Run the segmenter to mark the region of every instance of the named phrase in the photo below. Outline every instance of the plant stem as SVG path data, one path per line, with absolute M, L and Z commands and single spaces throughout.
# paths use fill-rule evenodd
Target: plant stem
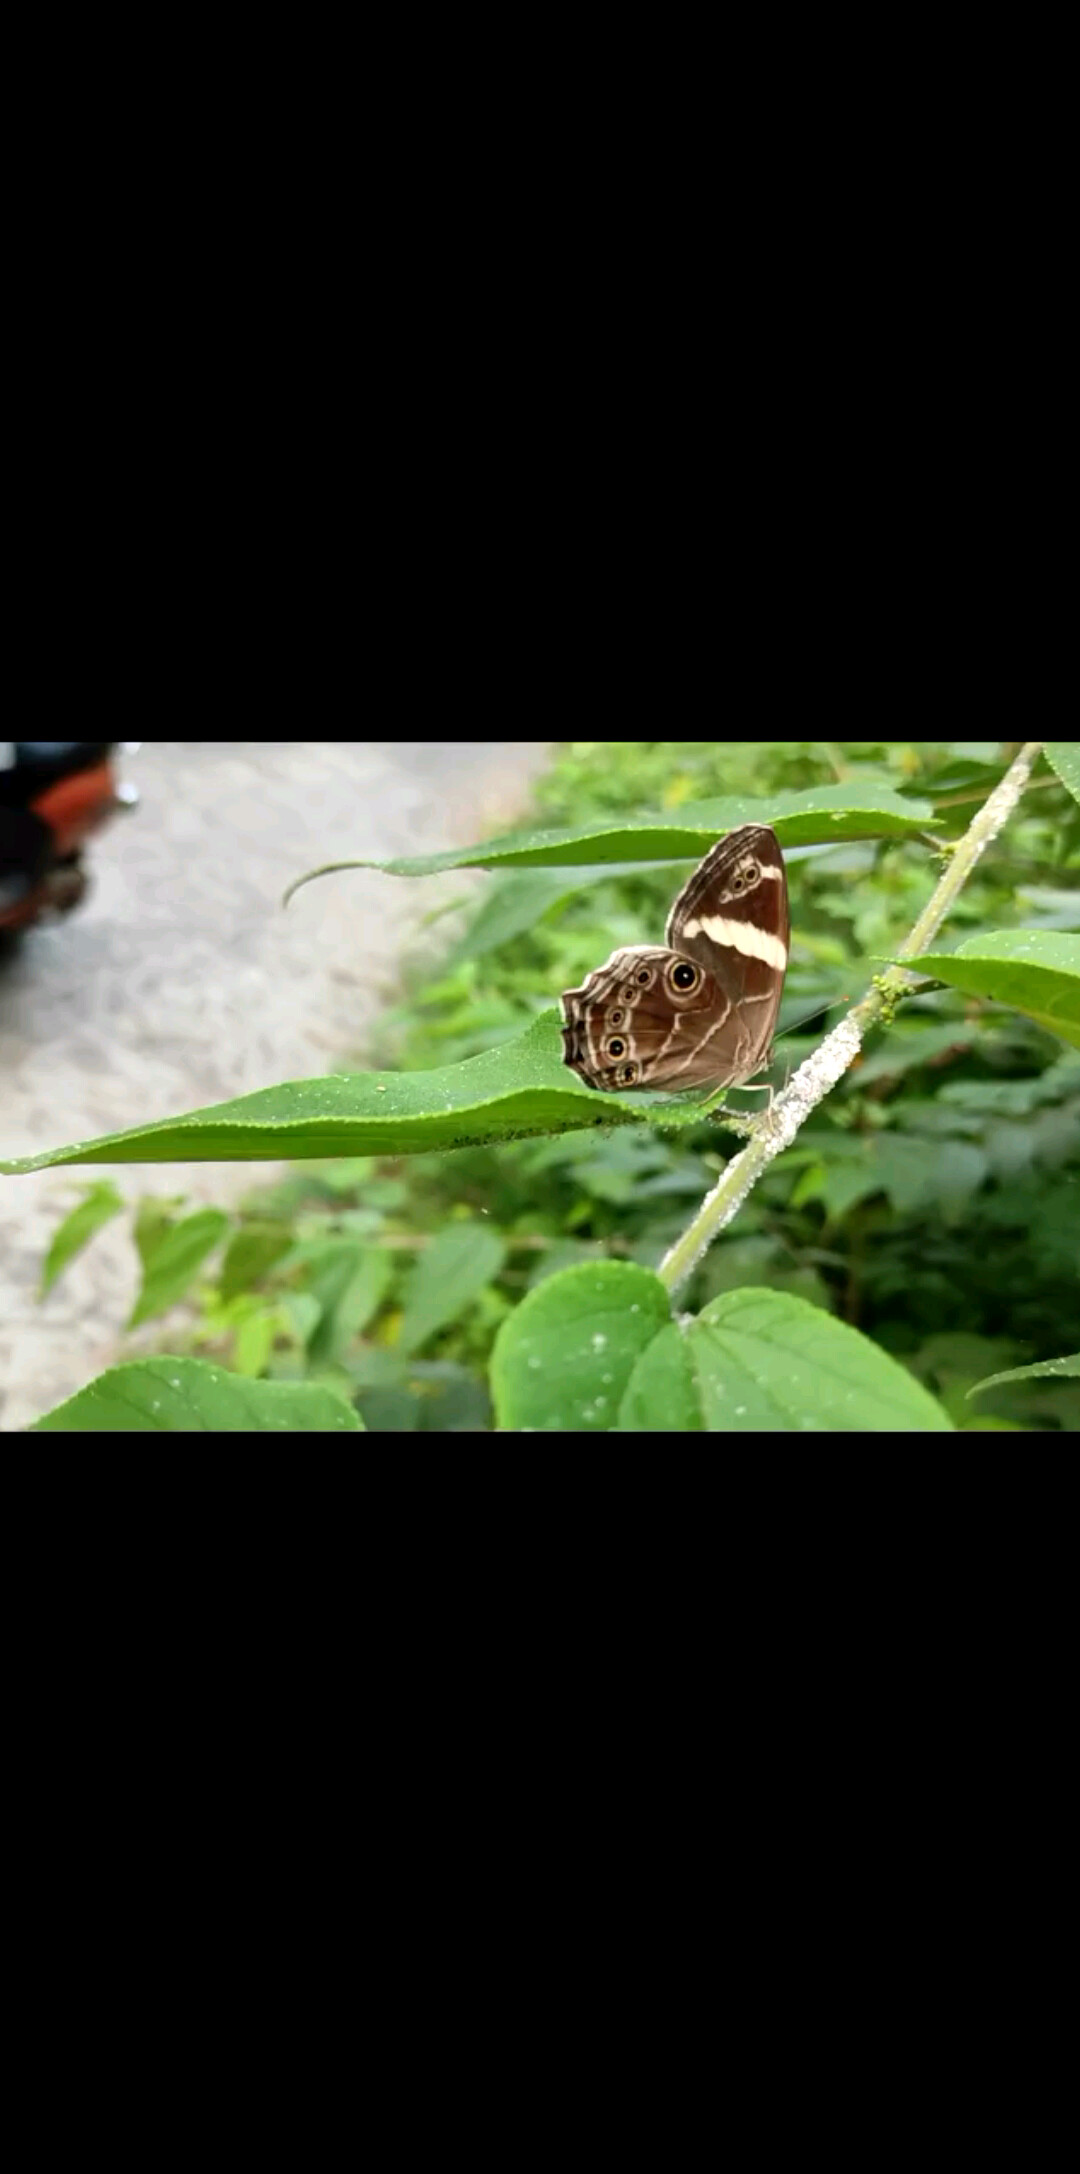
M 718 1234 L 732 1219 L 771 1161 L 792 1143 L 809 1114 L 840 1079 L 857 1054 L 866 1033 L 912 986 L 914 978 L 903 965 L 889 968 L 801 1066 L 786 1089 L 758 1121 L 750 1144 L 728 1163 L 718 1183 L 659 1267 L 658 1276 L 671 1292 L 687 1278 Z M 988 844 L 996 837 L 1018 802 L 1043 743 L 1025 742 L 1008 772 L 977 812 L 964 836 L 956 844 L 934 892 L 904 946 L 904 957 L 914 960 L 929 947 L 942 922 Z
M 983 799 L 983 789 L 979 788 L 934 799 L 935 812 L 967 804 Z M 1026 791 L 1033 792 L 1050 789 L 1062 782 L 1056 775 L 1035 780 L 1026 786 Z

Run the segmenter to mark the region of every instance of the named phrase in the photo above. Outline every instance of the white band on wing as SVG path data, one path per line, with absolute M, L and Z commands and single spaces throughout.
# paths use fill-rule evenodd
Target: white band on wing
M 757 927 L 751 922 L 728 919 L 718 915 L 705 915 L 687 920 L 678 932 L 679 939 L 691 939 L 701 933 L 719 945 L 733 948 L 745 956 L 753 957 L 769 964 L 781 973 L 786 969 L 787 951 L 781 939 L 773 933 Z

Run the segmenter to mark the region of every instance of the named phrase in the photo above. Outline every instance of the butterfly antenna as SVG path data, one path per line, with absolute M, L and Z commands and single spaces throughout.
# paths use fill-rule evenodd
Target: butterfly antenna
M 835 998 L 821 1001 L 800 1019 L 791 1022 L 773 1037 L 775 1043 L 790 1034 L 797 1032 L 823 1014 L 838 1006 L 851 1003 L 850 995 L 845 994 Z

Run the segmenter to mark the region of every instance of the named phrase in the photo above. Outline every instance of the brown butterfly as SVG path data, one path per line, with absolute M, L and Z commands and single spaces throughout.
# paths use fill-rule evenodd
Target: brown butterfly
M 789 944 L 789 910 L 784 862 L 773 830 L 751 823 L 731 832 L 708 852 L 675 900 L 668 919 L 665 946 L 624 947 L 562 999 L 564 1060 L 588 1085 L 599 1089 L 720 1087 L 742 1084 L 767 1063 L 784 984 Z

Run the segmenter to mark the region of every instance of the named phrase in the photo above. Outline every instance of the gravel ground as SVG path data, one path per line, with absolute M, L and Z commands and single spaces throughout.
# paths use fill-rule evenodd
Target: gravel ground
M 396 962 L 430 908 L 486 880 L 467 873 L 412 883 L 362 870 L 329 877 L 301 892 L 284 913 L 280 896 L 291 878 L 329 858 L 439 849 L 509 825 L 523 812 L 531 779 L 543 766 L 547 743 L 147 743 L 121 766 L 143 794 L 139 810 L 117 820 L 92 846 L 93 895 L 68 921 L 32 931 L 0 966 L 0 1152 L 20 1154 L 175 1114 L 286 1079 L 319 1075 L 363 1051 L 373 1018 L 397 995 Z M 117 1358 L 138 1280 L 128 1217 L 116 1219 L 39 1305 L 37 1287 L 48 1238 L 84 1183 L 107 1174 L 129 1198 L 144 1190 L 227 1204 L 282 1166 L 182 1164 L 48 1172 L 0 1182 L 0 1429 L 18 1430 Z M 152 1345 L 156 1323 L 123 1348 Z

